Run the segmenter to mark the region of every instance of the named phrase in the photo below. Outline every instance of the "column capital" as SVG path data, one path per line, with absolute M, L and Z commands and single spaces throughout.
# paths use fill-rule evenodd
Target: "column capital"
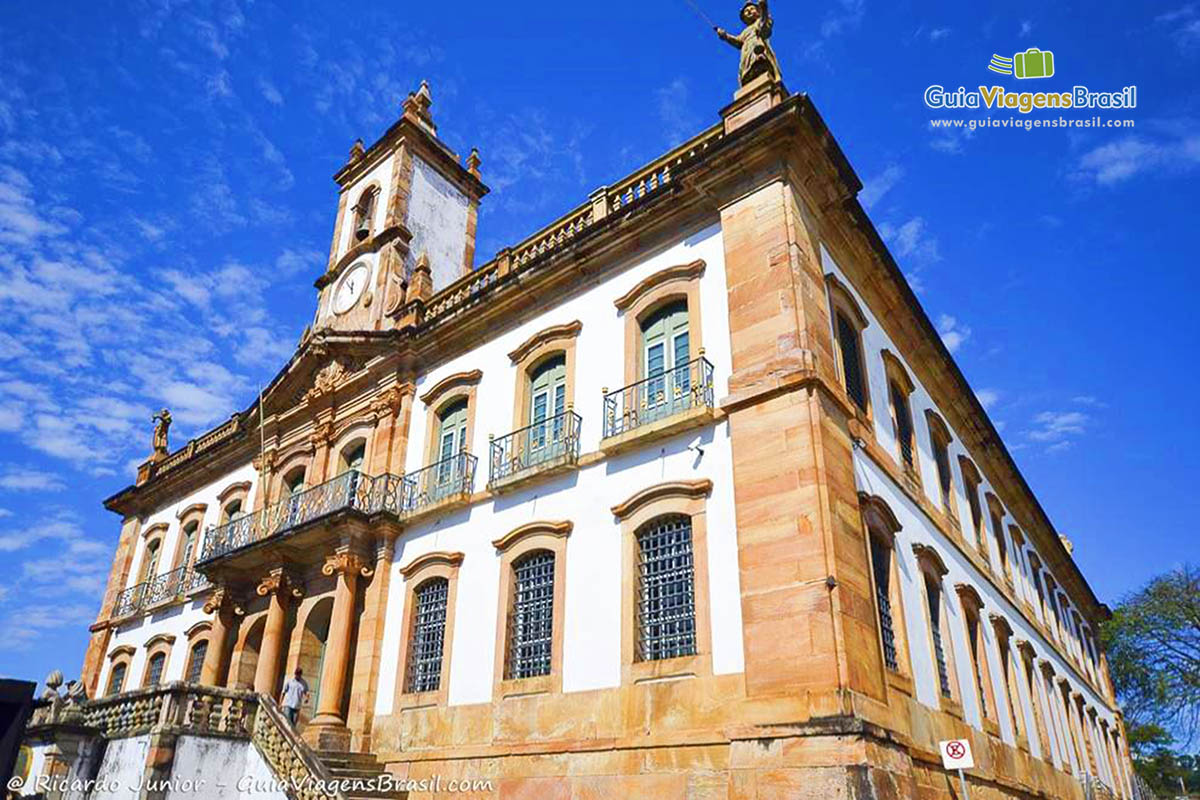
M 266 596 L 272 593 L 277 593 L 297 598 L 304 597 L 303 585 L 297 578 L 286 571 L 281 569 L 276 569 L 264 576 L 260 581 L 255 592 L 260 596 Z
M 374 572 L 374 565 L 359 553 L 346 551 L 334 553 L 327 556 L 321 573 L 328 576 L 338 573 L 348 576 L 359 575 L 369 578 Z
M 380 418 L 387 416 L 393 416 L 400 412 L 404 391 L 399 386 L 391 386 L 378 394 L 370 403 L 370 411 Z
M 328 421 L 321 421 L 316 423 L 310 435 L 309 439 L 310 443 L 314 448 L 318 448 L 329 443 L 333 439 L 334 433 L 334 426 L 332 422 Z
M 203 608 L 204 612 L 210 614 L 215 613 L 230 612 L 238 616 L 243 616 L 245 612 L 243 607 L 238 603 L 229 589 L 223 586 L 218 586 L 205 602 Z
M 276 463 L 277 451 L 274 449 L 269 449 L 253 457 L 252 461 L 252 465 L 256 471 L 263 472 L 272 472 Z

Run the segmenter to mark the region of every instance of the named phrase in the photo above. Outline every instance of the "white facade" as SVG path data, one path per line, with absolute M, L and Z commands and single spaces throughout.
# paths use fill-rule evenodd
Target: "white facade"
M 1078 666 L 1063 657 L 993 583 L 996 577 L 982 573 L 879 466 L 861 450 L 855 450 L 856 480 L 859 490 L 884 499 L 901 525 L 894 550 L 899 560 L 904 613 L 917 700 L 931 707 L 939 707 L 939 687 L 932 651 L 926 644 L 929 625 L 924 612 L 922 576 L 912 546 L 919 543 L 936 549 L 949 571 L 942 580 L 949 617 L 942 626 L 946 646 L 954 648 L 954 662 L 967 722 L 980 730 L 982 725 L 960 601 L 952 587 L 964 582 L 977 590 L 985 605 L 980 614 L 994 698 L 1007 697 L 998 647 L 991 625 L 985 624 L 990 614 L 1002 616 L 1012 626 L 1014 639 L 1025 639 L 1034 645 L 1037 659 L 1049 661 L 1057 675 L 1066 677 L 1073 692 L 1081 692 L 1086 704 L 1114 729 L 1116 720 L 1108 709 L 1108 700 L 1097 693 L 1080 675 Z M 869 324 L 861 332 L 864 365 L 878 443 L 889 452 L 897 452 L 898 445 L 888 412 L 888 380 L 880 353 L 889 349 L 903 364 L 906 360 L 827 250 L 821 249 L 826 274 L 834 275 L 853 296 Z M 913 377 L 914 390 L 909 397 L 922 489 L 933 506 L 940 506 L 939 485 L 925 410 L 938 410 L 927 390 Z M 1018 592 L 1024 592 L 1039 615 L 1042 609 L 1030 587 L 1027 553 L 1033 549 L 1029 543 L 1018 558 L 1007 530 L 1012 518 L 1006 516 L 1003 530 Z M 958 455 L 970 456 L 953 430 L 949 450 L 958 510 L 965 515 L 968 509 Z M 1061 737 L 1058 702 L 1042 712 L 1055 747 Z M 1028 732 L 1035 730 L 1031 701 L 1023 680 L 1017 687 Z M 1003 738 L 1012 745 L 1017 741 L 1010 720 L 1002 713 L 999 717 Z M 1000 555 L 994 537 L 985 537 L 989 563 L 1000 564 Z M 985 475 L 979 489 L 981 498 L 992 490 Z M 1030 748 L 1041 755 L 1036 735 L 1030 737 Z M 984 519 L 990 533 L 991 523 L 984 508 Z M 904 364 L 911 377 L 915 373 Z

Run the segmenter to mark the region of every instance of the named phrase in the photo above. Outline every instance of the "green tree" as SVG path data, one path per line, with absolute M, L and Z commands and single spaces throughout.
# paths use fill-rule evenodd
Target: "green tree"
M 1157 792 L 1179 792 L 1181 777 L 1189 791 L 1200 787 L 1200 757 L 1179 754 L 1171 748 L 1172 743 L 1191 744 L 1200 732 L 1200 569 L 1187 565 L 1155 578 L 1138 591 L 1123 599 L 1101 631 L 1114 688 L 1126 714 L 1128 738 L 1139 772 Z

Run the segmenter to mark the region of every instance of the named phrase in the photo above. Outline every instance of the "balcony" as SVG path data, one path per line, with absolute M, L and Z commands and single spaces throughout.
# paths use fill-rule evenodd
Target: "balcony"
M 406 520 L 437 510 L 462 504 L 469 500 L 473 487 L 478 458 L 469 453 L 461 452 L 402 477 L 397 506 L 401 519 Z
M 464 452 L 404 476 L 385 474 L 371 477 L 353 469 L 317 486 L 286 498 L 262 510 L 236 519 L 207 531 L 198 564 L 206 569 L 219 559 L 261 542 L 279 540 L 292 533 L 343 512 L 354 511 L 366 516 L 384 515 L 400 522 L 469 498 L 472 490 L 477 460 L 473 455 Z
M 163 605 L 177 601 L 209 587 L 209 581 L 205 575 L 189 566 L 183 566 L 162 574 L 128 588 L 119 594 L 113 608 L 113 618 L 121 618 Z
M 549 475 L 573 469 L 578 461 L 581 416 L 569 410 L 561 414 L 525 427 L 490 442 L 490 466 L 488 488 L 498 492 L 515 488 L 536 477 Z
M 688 363 L 604 395 L 603 437 L 599 448 L 607 453 L 616 453 L 649 439 L 668 436 L 711 421 L 714 417 L 713 365 L 701 355 Z

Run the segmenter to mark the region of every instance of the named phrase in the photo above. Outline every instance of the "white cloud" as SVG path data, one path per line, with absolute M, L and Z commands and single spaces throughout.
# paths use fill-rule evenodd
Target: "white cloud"
M 0 475 L 0 489 L 11 491 L 59 491 L 66 488 L 66 484 L 60 474 L 47 472 L 30 468 L 10 465 Z
M 1189 54 L 1200 46 L 1200 14 L 1195 3 L 1189 3 L 1178 8 L 1155 17 L 1155 22 L 1162 26 L 1170 29 L 1170 34 L 1182 51 Z
M 1033 24 L 1031 20 L 1023 20 L 1020 24 L 1018 35 L 1023 38 L 1029 36 L 1033 29 Z
M 914 217 L 897 226 L 889 221 L 880 226 L 881 235 L 901 258 L 911 258 L 920 265 L 935 263 L 941 259 L 937 238 L 927 235 L 925 220 L 921 217 Z
M 890 164 L 880 173 L 867 180 L 859 194 L 859 200 L 865 208 L 869 209 L 881 200 L 904 176 L 905 170 L 899 164 Z
M 700 118 L 691 108 L 689 104 L 690 91 L 686 81 L 682 78 L 677 78 L 670 83 L 655 90 L 655 102 L 666 146 L 673 147 L 685 141 L 696 134 L 700 127 Z
M 820 30 L 823 38 L 829 38 L 858 27 L 865 14 L 865 0 L 839 0 L 836 8 L 827 13 L 821 24 Z
M 956 353 L 971 334 L 971 329 L 961 323 L 954 317 L 943 313 L 938 319 L 937 326 L 940 335 L 950 354 Z
M 997 389 L 985 388 L 976 391 L 976 395 L 980 403 L 986 411 L 993 408 L 1000 399 L 1001 394 Z
M 1085 434 L 1092 420 L 1089 415 L 1079 411 L 1043 411 L 1033 416 L 1032 427 L 1025 433 L 1029 440 L 1046 446 L 1046 452 L 1056 452 L 1070 447 L 1074 440 Z
M 948 37 L 951 33 L 951 29 L 947 27 L 933 28 L 929 34 L 929 39 L 932 41 L 939 41 Z
M 1190 170 L 1200 165 L 1200 130 L 1190 124 L 1181 134 L 1176 125 L 1176 134 L 1152 138 L 1144 135 L 1132 135 L 1095 147 L 1081 156 L 1071 177 L 1102 186 L 1112 186 L 1128 180 L 1140 174 L 1159 172 L 1175 173 Z

